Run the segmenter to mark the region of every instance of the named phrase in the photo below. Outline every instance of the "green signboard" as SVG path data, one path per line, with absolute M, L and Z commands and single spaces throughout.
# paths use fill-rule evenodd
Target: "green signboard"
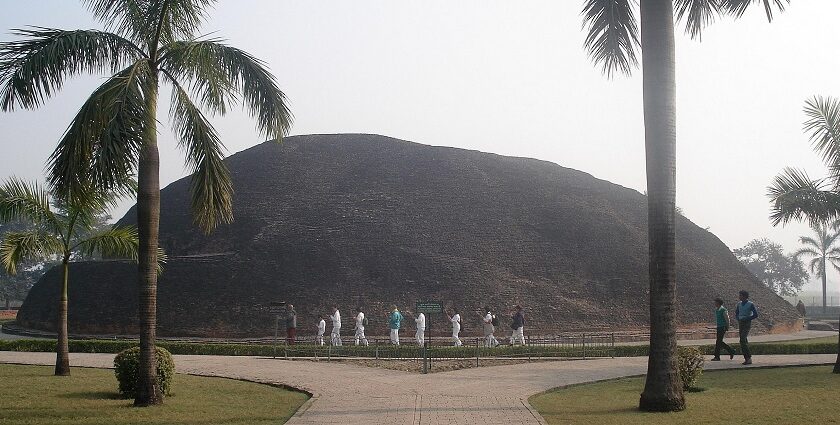
M 416 302 L 416 311 L 419 313 L 430 314 L 434 314 L 443 313 L 443 307 L 441 303 L 435 302 Z

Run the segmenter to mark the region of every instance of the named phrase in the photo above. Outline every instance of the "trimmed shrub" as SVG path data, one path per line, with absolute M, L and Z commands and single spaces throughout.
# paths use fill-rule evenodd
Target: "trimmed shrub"
M 119 385 L 119 393 L 125 398 L 134 398 L 136 395 L 137 382 L 139 378 L 139 347 L 132 347 L 119 352 L 114 359 L 115 375 Z M 172 383 L 175 371 L 175 366 L 173 358 L 169 351 L 160 347 L 156 347 L 157 369 L 157 377 L 160 390 L 166 395 L 170 395 Z
M 678 362 L 679 372 L 682 382 L 684 390 L 688 390 L 694 387 L 698 379 L 702 375 L 704 363 L 704 358 L 701 350 L 696 347 L 690 346 L 680 346 L 678 349 Z

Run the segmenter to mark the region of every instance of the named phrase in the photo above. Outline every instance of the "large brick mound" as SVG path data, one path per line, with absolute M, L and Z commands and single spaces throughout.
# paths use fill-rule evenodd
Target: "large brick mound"
M 189 209 L 188 179 L 179 180 L 162 190 L 161 243 L 171 257 L 159 282 L 159 334 L 166 336 L 238 337 L 271 335 L 275 322 L 264 306 L 270 301 L 283 300 L 297 304 L 300 334 L 313 332 L 318 313 L 327 313 L 330 305 L 338 304 L 346 317 L 359 304 L 371 318 L 369 333 L 385 334 L 385 310 L 392 303 L 410 309 L 416 300 L 437 301 L 461 308 L 466 334 L 479 333 L 477 309 L 483 304 L 505 313 L 514 302 L 525 305 L 530 335 L 586 330 L 644 329 L 648 321 L 646 198 L 638 192 L 550 162 L 444 147 L 433 147 L 371 134 L 288 136 L 282 143 L 266 142 L 227 158 L 235 186 L 235 221 L 206 236 L 194 226 Z M 712 320 L 711 299 L 720 295 L 732 305 L 740 288 L 748 289 L 762 312 L 757 328 L 774 331 L 793 328 L 799 316 L 792 306 L 768 290 L 747 271 L 715 235 L 678 216 L 677 239 L 678 319 L 682 328 L 704 325 Z M 137 331 L 136 265 L 122 261 L 74 263 L 71 269 L 69 325 L 73 333 L 133 334 Z M 17 316 L 20 326 L 50 331 L 56 316 L 60 271 L 54 268 L 33 288 Z M 120 222 L 133 224 L 136 214 L 133 208 Z

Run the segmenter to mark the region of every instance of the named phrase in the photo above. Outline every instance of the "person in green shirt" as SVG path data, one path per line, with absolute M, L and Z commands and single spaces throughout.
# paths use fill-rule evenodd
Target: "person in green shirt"
M 393 345 L 399 346 L 399 331 L 403 317 L 396 306 L 397 305 L 391 305 L 391 312 L 388 316 L 389 325 L 390 331 L 390 340 Z
M 712 361 L 720 361 L 720 354 L 722 349 L 725 349 L 729 354 L 730 360 L 734 358 L 734 350 L 727 344 L 723 340 L 725 334 L 728 330 L 730 325 L 728 311 L 723 305 L 723 300 L 720 298 L 715 298 L 714 303 L 716 308 L 715 312 L 716 322 L 716 342 Z

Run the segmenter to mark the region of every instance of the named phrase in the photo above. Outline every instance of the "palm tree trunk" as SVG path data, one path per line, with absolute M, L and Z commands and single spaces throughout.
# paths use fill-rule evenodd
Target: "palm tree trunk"
M 68 289 L 69 267 L 69 258 L 65 257 L 62 262 L 63 272 L 63 280 L 58 312 L 57 340 L 56 351 L 56 361 L 54 374 L 57 376 L 70 376 L 69 357 L 68 324 Z
M 840 374 L 840 332 L 838 335 L 838 353 L 835 365 L 833 369 L 833 373 L 838 374 Z
M 157 364 L 155 350 L 156 323 L 157 267 L 157 255 L 160 207 L 159 166 L 159 155 L 155 120 L 157 105 L 158 88 L 155 80 L 154 87 L 146 94 L 148 112 L 150 119 L 145 130 L 144 141 L 138 165 L 138 180 L 137 221 L 139 244 L 138 258 L 139 276 L 139 296 L 140 342 L 139 376 L 134 406 L 149 406 L 163 403 L 164 397 L 158 385 L 156 370 Z
M 826 264 L 826 255 L 824 252 L 821 263 L 822 287 L 823 314 L 827 314 L 827 287 Z
M 672 0 L 641 0 L 641 36 L 643 63 L 643 87 L 648 199 L 649 267 L 650 303 L 650 352 L 645 387 L 640 397 L 639 408 L 644 411 L 677 411 L 685 409 L 685 401 L 678 371 L 676 329 L 674 308 L 676 303 L 675 260 L 675 244 L 676 99 L 675 50 Z

